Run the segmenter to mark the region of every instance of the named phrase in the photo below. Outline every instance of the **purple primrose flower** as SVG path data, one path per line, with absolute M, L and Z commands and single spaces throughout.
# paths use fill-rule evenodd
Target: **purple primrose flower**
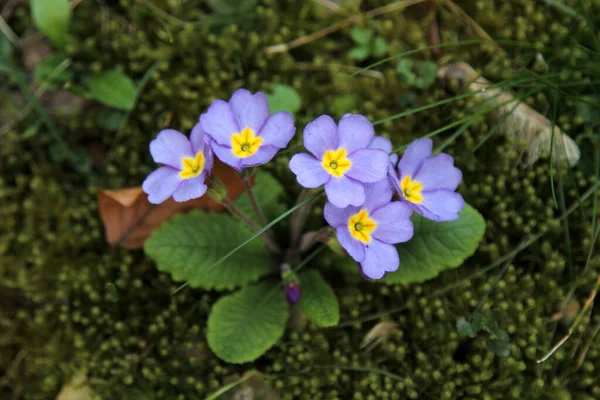
M 264 164 L 271 160 L 279 150 L 287 146 L 295 132 L 294 120 L 291 114 L 283 111 L 270 115 L 266 97 L 263 93 L 258 92 L 254 95 L 246 89 L 239 89 L 234 93 L 229 101 L 215 100 L 204 114 L 200 115 L 200 124 L 211 140 L 211 147 L 218 158 L 238 171 L 245 168 Z
M 303 138 L 305 147 L 312 155 L 304 153 L 296 154 L 291 160 L 289 166 L 296 176 L 299 183 L 306 188 L 317 188 L 323 184 L 329 201 L 336 207 L 343 208 L 349 205 L 360 206 L 365 202 L 365 191 L 364 184 L 377 182 L 385 178 L 388 172 L 389 162 L 388 154 L 382 150 L 368 148 L 374 136 L 374 127 L 364 116 L 348 114 L 339 121 L 338 127 L 330 116 L 324 115 L 309 123 L 305 128 Z
M 383 180 L 377 183 L 365 185 L 366 199 L 364 204 L 359 207 L 351 206 L 344 208 L 338 208 L 330 203 L 326 204 L 324 210 L 325 218 L 329 224 L 336 229 L 338 241 L 354 260 L 359 263 L 362 272 L 367 278 L 378 279 L 383 277 L 385 273 L 397 270 L 400 264 L 398 252 L 393 244 L 405 242 L 411 239 L 413 235 L 413 225 L 410 219 L 412 212 L 411 208 L 404 202 L 391 202 L 393 191 L 389 180 Z
M 375 136 L 372 140 L 368 147 L 372 149 L 379 149 L 384 151 L 390 155 L 390 159 L 393 169 L 397 165 L 399 156 L 396 153 L 390 154 L 393 149 L 391 140 L 382 136 Z
M 189 140 L 184 134 L 172 129 L 162 130 L 150 144 L 150 152 L 155 162 L 163 165 L 151 173 L 144 181 L 142 187 L 145 193 L 147 193 L 149 202 L 155 204 L 160 204 L 173 195 L 174 201 L 183 202 L 198 198 L 205 194 L 207 187 L 204 182 L 207 175 L 209 175 L 213 165 L 213 157 L 210 147 L 206 144 L 205 135 L 199 123 L 193 127 Z
M 395 188 L 399 194 L 412 209 L 424 217 L 437 222 L 458 220 L 458 213 L 464 208 L 464 201 L 461 195 L 455 192 L 462 179 L 462 172 L 453 165 L 454 161 L 450 155 L 442 153 L 432 157 L 432 139 L 420 139 L 413 142 L 405 151 L 398 165 L 398 173 L 394 170 L 390 170 L 390 177 Z

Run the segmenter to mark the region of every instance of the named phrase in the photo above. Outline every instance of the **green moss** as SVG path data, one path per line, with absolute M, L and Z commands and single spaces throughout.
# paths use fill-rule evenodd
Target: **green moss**
M 350 78 L 340 65 L 352 44 L 344 30 L 284 54 L 266 55 L 264 48 L 309 34 L 338 19 L 333 15 L 324 20 L 312 2 L 261 1 L 255 10 L 254 30 L 234 24 L 211 25 L 197 21 L 203 13 L 198 1 L 151 1 L 169 15 L 172 43 L 161 22 L 137 1 L 123 0 L 101 10 L 95 2 L 82 2 L 75 10 L 75 25 L 66 50 L 77 74 L 97 73 L 117 66 L 138 82 L 155 61 L 159 63 L 122 131 L 105 131 L 99 121 L 107 110 L 94 103 L 75 116 L 54 115 L 64 137 L 77 149 L 102 148 L 100 162 L 88 177 L 53 162 L 48 150 L 53 142 L 42 132 L 28 141 L 19 140 L 20 134 L 33 120 L 29 119 L 0 139 L 0 321 L 3 333 L 0 343 L 0 398 L 51 399 L 74 377 L 83 375 L 102 398 L 147 399 L 201 399 L 221 386 L 232 375 L 254 367 L 264 372 L 284 399 L 392 399 L 415 398 L 465 399 L 524 398 L 598 398 L 600 390 L 594 371 L 600 364 L 600 351 L 592 345 L 579 371 L 570 354 L 578 340 L 575 336 L 546 363 L 535 363 L 566 330 L 549 322 L 576 282 L 575 297 L 583 303 L 600 266 L 600 257 L 593 258 L 586 272 L 582 272 L 590 245 L 592 204 L 588 201 L 568 219 L 572 260 L 552 197 L 547 159 L 530 168 L 514 168 L 521 158 L 520 144 L 495 136 L 474 153 L 475 147 L 496 122 L 491 116 L 476 121 L 447 149 L 465 175 L 460 191 L 485 217 L 488 225 L 485 241 L 465 266 L 422 285 L 389 287 L 361 281 L 337 285 L 343 323 L 404 305 L 404 310 L 385 317 L 398 323 L 400 332 L 370 353 L 359 350 L 361 340 L 377 319 L 323 331 L 311 325 L 303 332 L 288 331 L 280 343 L 253 365 L 231 366 L 217 360 L 207 348 L 204 336 L 206 316 L 217 295 L 192 289 L 170 296 L 177 285 L 140 252 L 108 248 L 94 197 L 97 189 L 137 186 L 153 167 L 147 147 L 157 131 L 166 126 L 188 131 L 201 113 L 215 98 L 228 98 L 237 87 L 268 91 L 277 83 L 292 85 L 301 95 L 305 106 L 297 115 L 298 128 L 324 112 L 339 117 L 346 111 L 361 112 L 374 121 L 405 110 L 398 99 L 410 90 L 396 73 L 394 62 L 377 67 L 385 79 L 361 75 Z M 539 1 L 456 1 L 493 37 L 508 40 L 526 40 L 555 49 L 553 62 L 565 70 L 563 81 L 583 79 L 572 68 L 587 57 L 575 44 L 586 43 L 584 24 Z M 511 356 L 501 360 L 486 350 L 485 337 L 461 338 L 455 330 L 456 318 L 470 314 L 495 281 L 494 270 L 480 279 L 467 280 L 433 299 L 430 293 L 477 271 L 515 248 L 529 235 L 548 229 L 548 233 L 514 260 L 481 309 L 501 308 L 508 313 Z M 471 98 L 378 125 L 377 132 L 392 138 L 397 146 L 473 113 L 481 102 Z M 503 56 L 487 45 L 447 48 L 443 55 L 471 63 L 493 81 L 510 78 L 514 60 L 524 64 L 535 58 L 532 50 L 509 47 Z M 389 40 L 391 53 L 428 45 L 421 9 L 386 14 L 367 23 Z M 475 38 L 466 22 L 443 8 L 439 15 L 442 42 Z M 580 172 L 555 171 L 564 182 L 566 205 L 573 204 L 595 179 Z M 559 124 L 570 132 L 582 131 L 574 99 L 561 99 Z M 270 167 L 292 191 L 299 190 L 287 170 L 287 156 L 279 156 Z M 446 90 L 436 85 L 415 95 L 421 105 L 447 98 Z M 30 23 L 26 6 L 19 6 L 9 22 L 20 35 Z M 549 107 L 545 93 L 527 100 L 541 112 Z M 600 15 L 600 2 L 589 0 L 590 15 Z M 384 5 L 385 1 L 363 1 L 362 10 Z M 352 110 L 340 109 L 339 104 L 354 105 Z M 350 104 L 337 99 L 352 95 Z M 564 1 L 576 9 L 578 0 Z M 117 296 L 106 284 L 115 283 Z

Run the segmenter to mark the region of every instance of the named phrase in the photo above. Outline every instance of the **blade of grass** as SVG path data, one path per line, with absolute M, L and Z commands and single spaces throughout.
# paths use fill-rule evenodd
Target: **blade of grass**
M 511 98 L 511 99 L 479 111 L 472 115 L 461 119 L 442 127 L 421 137 L 424 138 L 430 138 L 453 127 L 457 126 L 472 120 L 480 117 L 488 113 L 498 109 L 513 101 L 516 98 Z M 537 92 L 539 89 L 533 89 L 520 96 L 516 97 L 519 101 Z M 394 149 L 392 152 L 395 153 L 405 148 L 409 145 L 407 144 Z
M 255 370 L 251 370 L 246 372 L 242 377 L 222 387 L 205 398 L 205 400 L 214 400 L 218 398 L 230 390 L 239 385 L 250 379 L 259 373 Z

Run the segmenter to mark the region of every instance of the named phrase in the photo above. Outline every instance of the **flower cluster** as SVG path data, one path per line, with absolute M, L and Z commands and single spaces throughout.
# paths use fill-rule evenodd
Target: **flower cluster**
M 345 114 L 337 125 L 328 115 L 320 116 L 306 126 L 303 135 L 304 146 L 310 154 L 302 153 L 294 155 L 289 164 L 299 183 L 306 188 L 317 188 L 323 186 L 328 200 L 324 210 L 325 220 L 336 230 L 339 243 L 358 264 L 367 278 L 380 279 L 385 273 L 397 270 L 400 263 L 398 251 L 393 245 L 411 240 L 413 234 L 413 225 L 410 218 L 413 211 L 433 221 L 453 221 L 464 206 L 464 201 L 456 190 L 462 178 L 461 171 L 454 166 L 452 157 L 446 154 L 432 155 L 432 141 L 428 139 L 417 140 L 408 147 L 399 161 L 397 154 L 392 154 L 392 144 L 387 138 L 375 136 L 374 126 L 362 115 Z M 215 100 L 200 117 L 189 138 L 174 130 L 162 130 L 149 146 L 154 161 L 162 165 L 148 176 L 142 185 L 151 203 L 162 203 L 170 197 L 181 202 L 201 197 L 207 191 L 206 178 L 210 175 L 213 164 L 213 155 L 239 172 L 245 168 L 259 166 L 273 159 L 277 152 L 288 145 L 295 132 L 293 116 L 287 112 L 269 113 L 266 96 L 260 92 L 253 94 L 243 88 L 234 93 L 229 101 Z M 288 291 L 295 300 L 300 294 L 292 282 Z
M 229 102 L 218 100 L 214 101 L 192 130 L 189 141 L 182 133 L 170 129 L 161 131 L 150 145 L 150 152 L 155 162 L 163 165 L 149 175 L 142 185 L 151 203 L 160 204 L 172 196 L 175 201 L 182 202 L 201 197 L 208 190 L 204 180 L 210 175 L 213 163 L 213 154 L 223 162 L 240 172 L 245 168 L 264 164 L 271 160 L 279 150 L 286 147 L 295 133 L 293 116 L 287 112 L 269 113 L 266 96 L 259 92 L 254 95 L 244 89 L 239 89 L 232 96 Z
M 339 243 L 360 266 L 362 272 L 367 278 L 380 279 L 385 273 L 397 270 L 400 264 L 398 250 L 392 245 L 410 240 L 413 235 L 413 225 L 410 219 L 413 210 L 426 218 L 436 221 L 451 221 L 457 219 L 459 211 L 464 207 L 464 200 L 455 191 L 462 178 L 460 170 L 454 167 L 452 157 L 446 154 L 432 155 L 432 141 L 428 139 L 417 140 L 408 147 L 399 162 L 395 154 L 390 155 L 393 147 L 388 139 L 374 136 L 374 127 L 364 116 L 346 114 L 337 125 L 329 116 L 321 116 L 307 126 L 304 132 L 304 146 L 313 155 L 303 154 L 295 155 L 290 162 L 290 169 L 296 174 L 298 182 L 304 187 L 315 188 L 324 185 L 328 200 L 325 209 L 325 219 L 336 231 Z M 393 201 L 394 188 L 400 201 Z

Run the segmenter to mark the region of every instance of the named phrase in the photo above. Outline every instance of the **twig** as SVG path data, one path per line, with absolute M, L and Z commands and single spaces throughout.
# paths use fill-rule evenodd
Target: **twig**
M 336 13 L 341 15 L 342 13 L 342 9 L 340 5 L 330 0 L 314 0 L 312 1 Z
M 308 215 L 310 211 L 310 202 L 297 210 L 292 216 L 290 220 L 290 226 L 291 242 L 292 248 L 296 248 L 299 243 Z M 312 190 L 304 188 L 301 192 L 298 197 L 296 204 L 302 203 L 310 194 Z
M 537 361 L 537 363 L 541 363 L 545 361 L 551 357 L 570 337 L 583 319 L 586 313 L 591 307 L 593 303 L 598 291 L 600 288 L 600 276 L 599 274 L 596 283 L 584 305 L 579 313 L 577 317 L 569 329 L 566 335 L 554 346 L 552 348 L 547 354 Z
M 599 323 L 594 327 L 592 335 L 588 342 L 587 342 L 585 346 L 580 353 L 579 358 L 578 356 L 577 366 L 578 370 L 580 368 L 592 343 L 596 336 L 600 331 L 600 323 Z
M 490 40 L 493 43 L 497 53 L 502 54 L 505 52 L 499 47 L 488 33 L 467 13 L 464 10 L 451 0 L 442 0 L 445 5 L 453 12 L 458 15 L 466 21 L 480 37 L 486 40 Z
M 375 17 L 387 13 L 395 11 L 426 1 L 427 0 L 400 0 L 371 10 L 363 14 L 354 15 L 309 35 L 298 38 L 290 42 L 267 47 L 266 50 L 267 54 L 274 54 L 287 52 L 291 49 L 296 48 L 326 36 L 343 28 L 359 22 L 365 19 Z
M 432 46 L 438 46 L 441 42 L 440 38 L 439 25 L 437 19 L 437 0 L 429 0 L 427 7 L 426 18 L 430 18 L 431 20 L 428 27 L 429 43 Z M 440 47 L 434 47 L 431 52 L 435 57 L 440 55 Z

